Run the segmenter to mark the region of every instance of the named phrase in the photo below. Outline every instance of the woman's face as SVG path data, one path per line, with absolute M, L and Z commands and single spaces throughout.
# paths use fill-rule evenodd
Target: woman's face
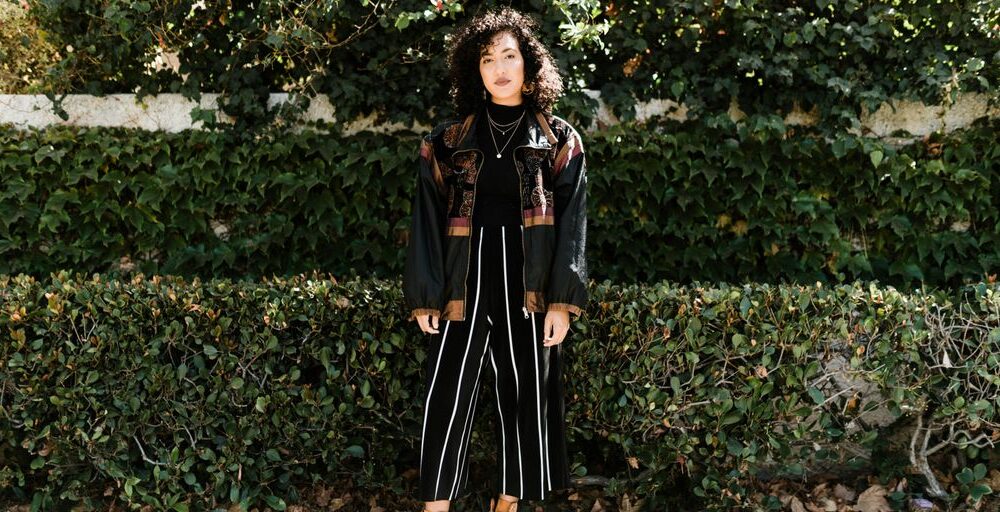
M 479 64 L 479 68 L 484 85 L 491 96 L 494 103 L 508 105 L 516 105 L 521 103 L 522 99 L 521 88 L 524 82 L 524 63 L 517 40 L 510 32 L 500 32 L 493 37 L 490 44 L 482 50 Z

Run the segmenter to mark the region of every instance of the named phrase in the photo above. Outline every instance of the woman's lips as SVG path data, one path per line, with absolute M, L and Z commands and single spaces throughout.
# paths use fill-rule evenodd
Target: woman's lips
M 495 82 L 496 85 L 501 86 L 505 85 L 511 82 L 509 81 L 511 80 L 499 80 Z

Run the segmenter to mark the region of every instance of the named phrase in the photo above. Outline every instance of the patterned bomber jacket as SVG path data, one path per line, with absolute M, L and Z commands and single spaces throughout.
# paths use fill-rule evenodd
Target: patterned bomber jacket
M 514 159 L 521 187 L 524 294 L 522 308 L 526 319 L 529 312 L 568 311 L 577 317 L 583 314 L 588 298 L 585 248 L 586 228 L 586 163 L 581 139 L 577 131 L 562 118 L 528 107 L 526 112 L 527 132 L 514 150 Z M 466 319 L 466 281 L 471 259 L 471 222 L 477 179 L 485 155 L 477 148 L 476 118 L 484 112 L 485 105 L 462 120 L 452 120 L 439 124 L 420 141 L 419 168 L 403 281 L 404 302 L 409 311 L 409 320 L 428 314 L 438 315 L 440 320 L 462 321 Z

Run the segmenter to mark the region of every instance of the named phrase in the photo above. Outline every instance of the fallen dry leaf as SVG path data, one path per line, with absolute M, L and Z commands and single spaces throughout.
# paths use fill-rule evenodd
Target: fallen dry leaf
M 592 508 L 591 507 L 591 512 L 603 512 L 606 510 L 605 509 L 602 504 L 600 499 L 599 498 L 595 500 L 595 501 Z
M 901 478 L 897 485 L 894 486 L 893 489 L 894 492 L 905 492 L 907 485 L 907 481 L 905 477 Z
M 814 487 L 811 493 L 813 496 L 818 497 L 825 495 L 828 491 L 827 487 L 828 483 L 824 482 L 819 484 Z
M 864 491 L 859 497 L 857 502 L 854 507 L 854 510 L 862 512 L 892 512 L 893 509 L 885 498 L 887 494 L 886 489 L 879 485 L 873 485 Z
M 854 490 L 850 489 L 843 485 L 838 483 L 834 488 L 834 496 L 838 499 L 842 501 L 849 502 L 853 502 L 857 495 Z
M 987 477 L 987 484 L 995 491 L 1000 489 L 1000 470 L 996 469 L 992 469 Z
M 622 496 L 620 503 L 619 510 L 622 512 L 633 512 L 633 508 L 631 502 L 627 493 Z

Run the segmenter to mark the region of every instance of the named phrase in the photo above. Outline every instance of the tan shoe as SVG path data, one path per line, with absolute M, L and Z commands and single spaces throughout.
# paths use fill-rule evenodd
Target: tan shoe
M 491 498 L 490 507 L 490 512 L 517 512 L 518 506 L 518 501 L 508 501 L 503 499 L 495 498 Z

